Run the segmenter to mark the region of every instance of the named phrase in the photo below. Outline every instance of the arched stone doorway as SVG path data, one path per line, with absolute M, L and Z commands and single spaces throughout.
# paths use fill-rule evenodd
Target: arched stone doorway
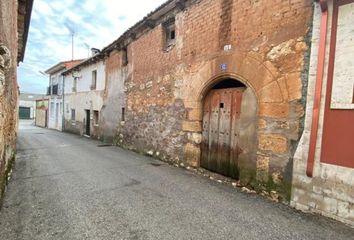
M 236 179 L 240 179 L 241 171 L 255 169 L 255 163 L 257 143 L 256 131 L 257 121 L 257 99 L 252 89 L 242 82 L 232 78 L 224 78 L 217 81 L 205 92 L 205 96 L 203 100 L 203 115 L 202 134 L 201 155 L 200 166 L 211 171 Z

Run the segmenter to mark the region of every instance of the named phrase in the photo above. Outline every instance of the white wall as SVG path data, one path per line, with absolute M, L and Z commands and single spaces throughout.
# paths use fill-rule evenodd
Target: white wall
M 62 97 L 63 77 L 61 74 L 66 70 L 64 69 L 60 71 L 58 71 L 58 72 L 51 75 L 50 74 L 49 80 L 50 86 L 52 86 L 58 84 L 58 95 L 55 95 L 49 96 L 48 116 L 48 128 L 57 130 L 62 131 L 62 124 L 63 126 L 62 120 L 63 106 Z
M 49 99 L 48 114 L 49 114 L 48 119 L 48 128 L 57 130 L 62 131 L 62 117 L 63 105 L 62 98 L 60 97 L 53 97 Z
M 30 108 L 30 117 L 31 119 L 35 118 L 35 117 L 36 101 L 28 101 L 20 100 L 19 103 L 19 107 L 26 107 Z
M 100 116 L 103 104 L 103 98 L 105 87 L 105 66 L 103 60 L 96 63 L 83 67 L 76 73 L 79 77 L 77 80 L 77 85 L 76 90 L 77 91 L 73 92 L 73 85 L 74 79 L 71 73 L 64 77 L 65 84 L 64 109 L 65 110 L 64 119 L 66 123 L 66 130 L 70 130 L 75 129 L 82 134 L 83 134 L 86 115 L 86 110 L 90 110 L 91 114 L 91 120 L 93 120 L 92 117 L 93 111 L 99 111 Z M 96 89 L 91 90 L 92 80 L 92 71 L 97 71 Z M 71 120 L 71 115 L 72 109 L 75 109 L 75 121 Z M 99 126 L 95 126 L 95 129 L 92 129 L 92 134 L 96 134 Z
M 105 89 L 105 69 L 104 62 L 102 61 L 99 61 L 99 62 L 91 65 L 85 66 L 78 72 L 77 86 L 76 91 L 77 93 L 82 92 L 87 92 L 91 91 L 92 77 L 92 71 L 96 70 L 97 74 L 96 91 L 101 91 Z M 65 94 L 68 94 L 73 93 L 73 85 L 74 79 L 71 73 L 70 75 L 65 76 Z
M 352 225 L 354 226 L 354 169 L 348 168 L 322 163 L 320 160 L 324 117 L 327 82 L 327 74 L 329 55 L 332 12 L 333 7 L 330 0 L 326 55 L 326 59 L 321 100 L 319 127 L 315 157 L 314 173 L 312 178 L 307 177 L 306 170 L 308 158 L 312 119 L 315 88 L 317 73 L 321 12 L 319 4 L 315 3 L 315 8 L 313 26 L 312 48 L 309 73 L 307 100 L 307 105 L 305 121 L 304 132 L 297 149 L 294 158 L 293 181 L 291 205 L 297 209 L 305 211 L 316 212 Z

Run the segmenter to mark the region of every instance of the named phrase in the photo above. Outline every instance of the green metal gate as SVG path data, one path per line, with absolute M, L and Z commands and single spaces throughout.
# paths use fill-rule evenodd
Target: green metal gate
M 31 117 L 31 109 L 28 107 L 19 107 L 19 118 L 22 119 L 30 119 Z

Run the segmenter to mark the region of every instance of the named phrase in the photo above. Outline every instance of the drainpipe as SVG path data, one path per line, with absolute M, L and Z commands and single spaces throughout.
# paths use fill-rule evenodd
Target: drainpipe
M 62 75 L 62 83 L 63 81 L 62 88 L 62 100 L 63 104 L 62 107 L 63 105 L 62 110 L 62 129 L 63 133 L 65 129 L 65 115 L 64 117 L 65 111 L 65 100 L 64 102 L 65 98 L 64 100 L 65 96 L 65 84 L 64 75 Z
M 320 0 L 321 12 L 322 10 L 321 18 L 320 37 L 318 58 L 317 73 L 316 83 L 315 90 L 315 94 L 313 110 L 311 132 L 310 139 L 308 160 L 307 165 L 307 169 L 306 173 L 308 177 L 313 177 L 314 164 L 315 160 L 315 154 L 316 150 L 318 129 L 319 121 L 320 110 L 322 90 L 324 70 L 325 61 L 326 45 L 327 32 L 328 14 L 328 7 L 327 0 Z

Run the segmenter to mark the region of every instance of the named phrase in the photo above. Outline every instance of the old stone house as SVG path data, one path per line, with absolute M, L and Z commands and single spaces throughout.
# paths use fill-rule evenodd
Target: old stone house
M 64 61 L 57 64 L 51 67 L 44 72 L 49 76 L 49 84 L 47 92 L 48 98 L 49 96 L 48 128 L 57 130 L 62 131 L 63 129 L 63 90 L 64 84 L 63 77 L 62 73 L 76 65 L 80 63 L 83 60 L 74 60 L 70 61 Z
M 33 2 L 32 0 L 15 0 L 11 1 L 0 1 L 0 202 L 2 198 L 7 180 L 8 174 L 10 172 L 12 163 L 15 157 L 18 115 L 18 87 L 16 75 L 17 66 L 22 60 L 23 62 L 27 38 Z
M 72 68 L 64 72 L 63 75 L 65 85 L 64 88 L 64 130 L 70 132 L 95 138 L 100 138 L 100 113 L 103 106 L 103 96 L 105 88 L 105 67 L 102 58 L 94 53 L 95 55 Z
M 115 142 L 122 146 L 165 160 L 195 167 L 201 167 L 237 179 L 246 184 L 277 190 L 289 199 L 290 195 L 294 154 L 303 130 L 303 121 L 305 106 L 311 35 L 312 31 L 313 2 L 305 0 L 274 1 L 197 0 L 185 1 L 171 0 L 164 4 L 130 29 L 100 53 L 104 58 L 106 69 L 106 91 L 104 97 L 104 107 L 101 114 L 103 122 L 101 127 L 111 134 L 115 133 Z M 109 119 L 108 125 L 104 119 Z

